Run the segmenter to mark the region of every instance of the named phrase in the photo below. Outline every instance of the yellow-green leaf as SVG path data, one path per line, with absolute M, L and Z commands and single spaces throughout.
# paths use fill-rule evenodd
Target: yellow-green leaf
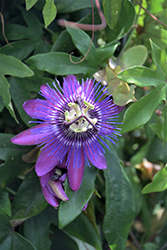
M 53 0 L 46 0 L 46 2 L 43 9 L 43 16 L 45 24 L 45 28 L 47 28 L 50 23 L 55 19 L 57 13 L 57 9 L 55 5 Z

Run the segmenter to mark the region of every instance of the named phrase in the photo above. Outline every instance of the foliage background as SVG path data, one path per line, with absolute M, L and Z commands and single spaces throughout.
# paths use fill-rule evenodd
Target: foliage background
M 166 54 L 167 35 L 166 26 L 162 25 L 154 19 L 140 7 L 136 0 L 101 0 L 101 4 L 107 24 L 107 28 L 95 32 L 93 43 L 85 60 L 79 64 L 73 64 L 69 58 L 69 53 L 74 52 L 73 60 L 78 61 L 85 55 L 91 42 L 91 32 L 59 26 L 56 20 L 63 19 L 81 23 L 92 24 L 91 0 L 54 0 L 24 0 L 1 0 L 0 5 L 1 24 L 0 41 L 0 206 L 0 250 L 24 249 L 29 250 L 47 250 L 51 249 L 80 250 L 92 249 L 133 250 L 139 249 L 148 250 L 167 250 L 166 232 L 167 228 L 167 166 L 165 167 L 167 160 L 167 107 L 166 103 L 167 89 L 167 77 Z M 33 147 L 16 146 L 10 142 L 10 137 L 33 125 L 28 123 L 30 119 L 21 106 L 26 100 L 37 97 L 40 86 L 46 82 L 51 85 L 55 78 L 62 82 L 63 77 L 69 74 L 75 74 L 79 80 L 86 77 L 95 78 L 103 83 L 107 83 L 109 91 L 118 105 L 127 105 L 120 115 L 119 121 L 124 121 L 122 127 L 122 136 L 117 142 L 117 146 L 109 145 L 111 150 L 106 150 L 107 170 L 98 171 L 94 168 L 86 168 L 81 188 L 75 193 L 71 191 L 67 182 L 65 187 L 70 202 L 61 202 L 60 207 L 56 210 L 47 204 L 43 196 L 38 179 L 34 171 L 34 154 Z M 166 23 L 167 0 L 142 0 L 142 6 L 164 23 Z M 101 23 L 94 1 L 95 24 Z M 89 202 L 86 212 L 81 212 L 87 202 Z

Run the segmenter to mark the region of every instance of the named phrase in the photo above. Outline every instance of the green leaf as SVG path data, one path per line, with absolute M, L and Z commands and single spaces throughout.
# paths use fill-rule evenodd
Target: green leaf
M 118 20 L 116 24 L 112 30 L 112 33 L 111 30 L 106 31 L 108 32 L 108 37 L 109 41 L 112 41 L 117 40 L 124 36 L 124 35 L 128 33 L 132 26 L 135 20 L 136 15 L 134 7 L 132 3 L 128 0 L 123 0 L 125 1 L 122 1 L 121 9 L 118 14 L 119 14 L 119 18 L 117 15 L 117 13 L 116 12 L 114 16 L 115 20 L 114 20 L 116 23 L 116 19 Z M 110 18 L 108 22 L 109 25 L 109 22 L 111 26 L 112 18 L 110 23 Z M 114 0 L 114 3 L 118 3 L 118 1 Z M 113 0 L 112 1 L 110 0 L 111 4 Z M 119 5 L 118 8 L 119 10 Z M 106 2 L 107 4 L 107 1 Z
M 101 247 L 101 244 L 96 232 L 95 231 L 92 225 L 88 219 L 82 214 L 80 214 L 74 221 L 64 228 L 62 229 L 70 235 L 87 243 L 94 247 L 95 249 L 99 250 L 103 249 Z
M 68 13 L 73 12 L 78 10 L 87 8 L 91 8 L 91 4 L 90 0 L 70 0 L 66 1 L 68 0 L 64 0 L 58 1 L 60 0 L 56 0 L 54 1 L 56 6 L 57 6 L 58 12 L 59 13 Z
M 5 162 L 0 165 L 0 189 L 4 188 L 9 182 L 17 176 L 22 173 L 26 170 L 28 170 L 31 165 L 24 162 L 23 162 L 21 158 L 23 154 L 25 154 L 33 148 L 31 147 L 23 147 L 15 145 L 10 142 L 10 138 L 14 137 L 12 136 L 14 135 L 4 134 L 0 134 L 0 159 L 4 161 Z
M 134 66 L 139 65 L 143 65 L 145 61 L 147 58 L 148 53 L 147 52 L 147 48 L 143 45 L 138 45 L 130 48 L 123 53 L 121 58 L 119 62 L 119 66 L 120 64 L 123 69 L 125 69 Z
M 167 164 L 163 169 L 159 170 L 155 175 L 152 182 L 147 185 L 143 188 L 142 193 L 145 194 L 155 192 L 159 192 L 163 191 L 167 189 Z
M 123 106 L 129 103 L 129 102 L 133 102 L 137 100 L 136 99 L 134 96 L 135 91 L 133 90 L 137 87 L 134 85 L 129 86 L 126 82 L 121 82 L 113 91 L 113 95 L 114 103 L 118 105 L 119 106 Z
M 45 24 L 45 28 L 47 28 L 48 25 L 55 19 L 57 12 L 56 5 L 55 7 L 54 0 L 46 0 L 46 4 L 45 4 L 42 12 Z
M 26 80 L 12 77 L 9 80 L 10 86 L 10 90 L 12 98 L 17 109 L 22 119 L 25 123 L 26 125 L 30 127 L 34 125 L 29 123 L 28 123 L 31 119 L 29 115 L 24 111 L 23 107 L 23 103 L 28 100 L 31 99 L 31 96 L 29 92 L 25 87 L 26 82 L 27 82 Z M 30 89 L 30 86 L 29 87 Z
M 107 23 L 110 28 L 113 29 L 117 23 L 119 18 L 123 0 L 114 0 L 106 1 L 108 0 L 103 0 L 103 5 L 104 15 Z
M 77 74 L 81 73 L 86 74 L 91 74 L 91 72 L 95 72 L 97 69 L 94 65 L 90 64 L 89 63 L 85 61 L 81 63 L 75 65 L 70 61 L 69 54 L 58 52 L 49 52 L 51 53 L 40 54 L 30 57 L 27 61 L 27 63 L 31 64 L 33 66 L 42 71 L 46 71 L 52 74 L 61 75 Z M 81 59 L 79 58 L 72 56 L 72 60 L 74 61 L 78 61 Z
M 33 243 L 37 250 L 50 250 L 51 245 L 51 241 L 49 236 L 50 232 L 49 233 L 50 227 L 51 222 L 52 224 L 52 217 L 49 210 L 47 209 L 46 208 L 43 212 L 36 216 L 27 220 L 26 221 L 24 224 L 24 235 L 29 241 Z M 35 236 L 37 231 L 38 233 L 38 237 L 34 237 L 34 234 Z
M 4 214 L 0 213 L 0 222 L 1 220 L 0 227 L 0 249 L 3 250 L 14 250 L 21 249 L 26 250 L 36 250 L 30 242 L 22 236 L 14 231 L 10 224 L 9 220 Z
M 38 0 L 25 0 L 26 2 L 26 10 L 28 10 L 32 8 Z
M 75 45 L 83 55 L 86 55 L 87 52 L 91 43 L 91 39 L 87 33 L 79 29 L 77 29 L 66 27 L 67 30 L 69 34 L 70 34 Z M 98 61 L 96 59 L 96 52 L 94 44 L 92 43 L 91 47 L 88 54 L 87 53 L 86 60 L 89 60 L 96 65 L 98 64 Z M 83 41 L 84 41 L 84 43 L 80 42 Z
M 38 214 L 45 209 L 48 204 L 47 203 L 44 198 L 39 181 L 39 180 L 34 171 L 32 171 L 28 174 L 27 174 L 24 180 L 20 186 L 14 198 L 12 205 L 12 216 L 11 220 L 13 225 L 17 224 L 19 221 L 23 221 Z
M 107 46 L 106 46 L 99 48 L 95 48 L 95 45 L 92 43 L 90 50 L 89 49 L 89 47 L 91 43 L 91 39 L 86 32 L 83 31 L 79 29 L 75 29 L 67 27 L 66 28 L 72 39 L 75 45 L 81 53 L 85 56 L 87 52 L 88 52 L 88 53 L 85 59 L 87 62 L 88 60 L 90 64 L 93 65 L 98 68 L 112 56 L 119 43 L 118 42 L 114 42 Z M 83 41 L 84 41 L 84 43 L 80 42 Z
M 10 202 L 8 193 L 6 191 L 2 191 L 1 193 L 0 191 L 0 212 L 1 212 L 9 216 L 10 218 L 11 214 L 11 202 Z
M 71 222 L 81 213 L 83 209 L 86 204 L 90 199 L 94 191 L 94 182 L 96 175 L 97 170 L 93 167 L 90 168 L 86 166 L 85 168 L 83 180 L 81 186 L 77 192 L 72 191 L 69 186 L 68 184 L 66 188 L 66 193 L 69 198 L 69 201 L 65 202 L 61 201 L 59 209 L 59 227 L 60 229 L 66 226 Z
M 164 85 L 160 85 L 160 86 L 156 88 L 145 96 L 129 107 L 129 108 L 125 113 L 124 121 L 124 125 L 122 127 L 122 133 L 126 133 L 127 132 L 135 129 L 141 126 L 150 120 L 154 112 L 161 103 L 163 98 L 165 98 L 165 94 L 163 90 Z
M 0 48 L 0 53 L 13 56 L 14 57 L 20 59 L 18 60 L 22 60 L 24 59 L 34 50 L 36 45 L 36 41 L 32 40 L 33 39 L 30 39 L 26 40 L 19 40 L 21 41 L 12 42 L 10 43 L 12 47 L 12 48 L 7 45 L 4 46 Z
M 130 227 L 132 222 L 134 218 L 134 197 L 131 185 L 126 175 L 122 166 L 121 165 L 118 157 L 114 151 L 114 146 L 110 145 L 110 152 L 107 148 L 105 155 L 107 163 L 107 169 L 103 171 L 105 176 L 106 182 L 106 213 L 104 219 L 103 228 L 105 236 L 109 245 L 112 250 L 116 250 L 125 249 Z
M 1 60 L 0 69 L 0 95 L 3 99 L 4 103 L 6 107 L 9 111 L 10 113 L 15 119 L 17 121 L 12 105 L 11 101 L 11 97 L 9 91 L 9 84 L 7 80 L 4 76 L 5 75 L 9 75 L 23 78 L 25 77 L 29 77 L 33 75 L 33 71 L 31 70 L 24 64 L 19 60 L 18 59 L 11 56 L 0 54 L 0 62 Z
M 153 243 L 150 242 L 143 245 L 143 250 L 157 250 L 157 245 L 156 245 Z
M 163 121 L 162 125 L 161 123 L 153 123 L 149 125 L 150 127 L 159 138 L 164 141 L 167 142 L 167 106 L 166 106 L 163 111 Z
M 74 240 L 62 230 L 61 230 L 56 227 L 54 231 L 54 235 L 52 237 L 52 245 L 57 247 L 56 248 L 56 249 L 67 250 L 79 250 L 78 246 Z M 52 249 L 54 249 L 53 247 Z

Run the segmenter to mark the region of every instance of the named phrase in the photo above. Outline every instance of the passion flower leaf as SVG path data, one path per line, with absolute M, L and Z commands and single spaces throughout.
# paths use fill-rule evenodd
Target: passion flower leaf
M 0 222 L 1 220 L 0 227 L 0 245 L 1 249 L 9 249 L 13 250 L 18 249 L 35 250 L 36 250 L 34 246 L 25 238 L 21 235 L 15 232 L 12 227 L 8 218 L 2 213 L 0 213 Z
M 105 236 L 109 245 L 111 249 L 116 250 L 125 249 L 127 239 L 135 211 L 135 204 L 133 192 L 130 182 L 120 163 L 119 159 L 112 145 L 110 145 L 110 152 L 107 148 L 105 155 L 107 163 L 107 169 L 103 171 L 105 176 L 106 182 L 106 213 L 104 219 L 103 228 Z
M 26 2 L 26 10 L 28 10 L 32 8 L 38 0 L 25 0 Z
M 124 125 L 122 131 L 124 133 L 128 132 L 141 126 L 151 119 L 151 117 L 162 101 L 167 99 L 167 81 L 166 62 L 165 53 L 155 44 L 151 41 L 150 41 L 152 49 L 152 57 L 157 67 L 158 68 L 154 71 L 142 66 L 130 68 L 126 70 L 119 73 L 118 78 L 129 83 L 133 83 L 140 87 L 145 87 L 154 86 L 153 90 L 145 96 L 143 97 L 130 107 L 125 113 L 124 121 Z M 167 122 L 167 116 L 164 121 L 165 125 Z
M 145 194 L 155 192 L 159 192 L 163 191 L 167 189 L 167 164 L 163 169 L 159 170 L 155 175 L 152 182 L 147 185 L 143 188 L 142 193 Z
M 12 56 L 1 54 L 0 55 L 0 63 L 1 61 L 0 68 L 0 95 L 3 99 L 4 103 L 6 107 L 9 111 L 10 113 L 15 119 L 17 122 L 17 119 L 15 115 L 11 101 L 11 97 L 9 91 L 10 86 L 6 78 L 5 79 L 5 75 L 9 75 L 23 78 L 32 76 L 34 74 L 32 70 L 18 59 Z
M 119 62 L 119 63 L 123 69 L 126 69 L 133 66 L 139 65 L 143 65 L 146 60 L 148 55 L 147 48 L 143 45 L 138 45 L 130 48 L 124 52 Z
M 137 87 L 135 85 L 131 85 L 129 86 L 126 82 L 122 82 L 113 90 L 113 94 L 112 94 L 114 99 L 114 103 L 118 105 L 119 106 L 123 106 L 129 103 L 129 102 L 133 102 L 137 100 L 136 99 L 134 96 L 135 91 L 133 90 Z
M 62 228 L 66 226 L 76 218 L 82 211 L 85 206 L 88 202 L 92 195 L 94 191 L 94 182 L 96 175 L 97 172 L 95 168 L 94 167 L 88 168 L 90 167 L 85 167 L 84 175 L 83 180 L 81 186 L 77 192 L 73 192 L 70 188 L 68 184 L 66 188 L 66 193 L 69 199 L 69 201 L 65 202 L 61 201 L 59 209 L 59 228 Z M 66 216 L 63 215 L 67 214 L 66 215 Z
M 47 28 L 48 25 L 55 19 L 57 12 L 56 5 L 55 7 L 54 0 L 46 0 L 46 2 L 43 9 L 43 16 L 45 24 L 45 28 Z

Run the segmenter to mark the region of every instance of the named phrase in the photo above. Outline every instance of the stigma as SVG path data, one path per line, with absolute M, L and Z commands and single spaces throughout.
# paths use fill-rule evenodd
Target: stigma
M 75 103 L 71 102 L 67 104 L 70 108 L 70 110 L 69 111 L 65 111 L 65 121 L 67 126 L 69 123 L 69 129 L 70 129 L 76 133 L 84 132 L 95 127 L 95 123 L 96 124 L 98 120 L 97 118 L 93 118 L 93 119 L 90 117 L 89 110 L 94 109 L 94 105 L 90 104 L 89 102 L 83 101 L 83 102 L 82 106 L 81 103 Z

